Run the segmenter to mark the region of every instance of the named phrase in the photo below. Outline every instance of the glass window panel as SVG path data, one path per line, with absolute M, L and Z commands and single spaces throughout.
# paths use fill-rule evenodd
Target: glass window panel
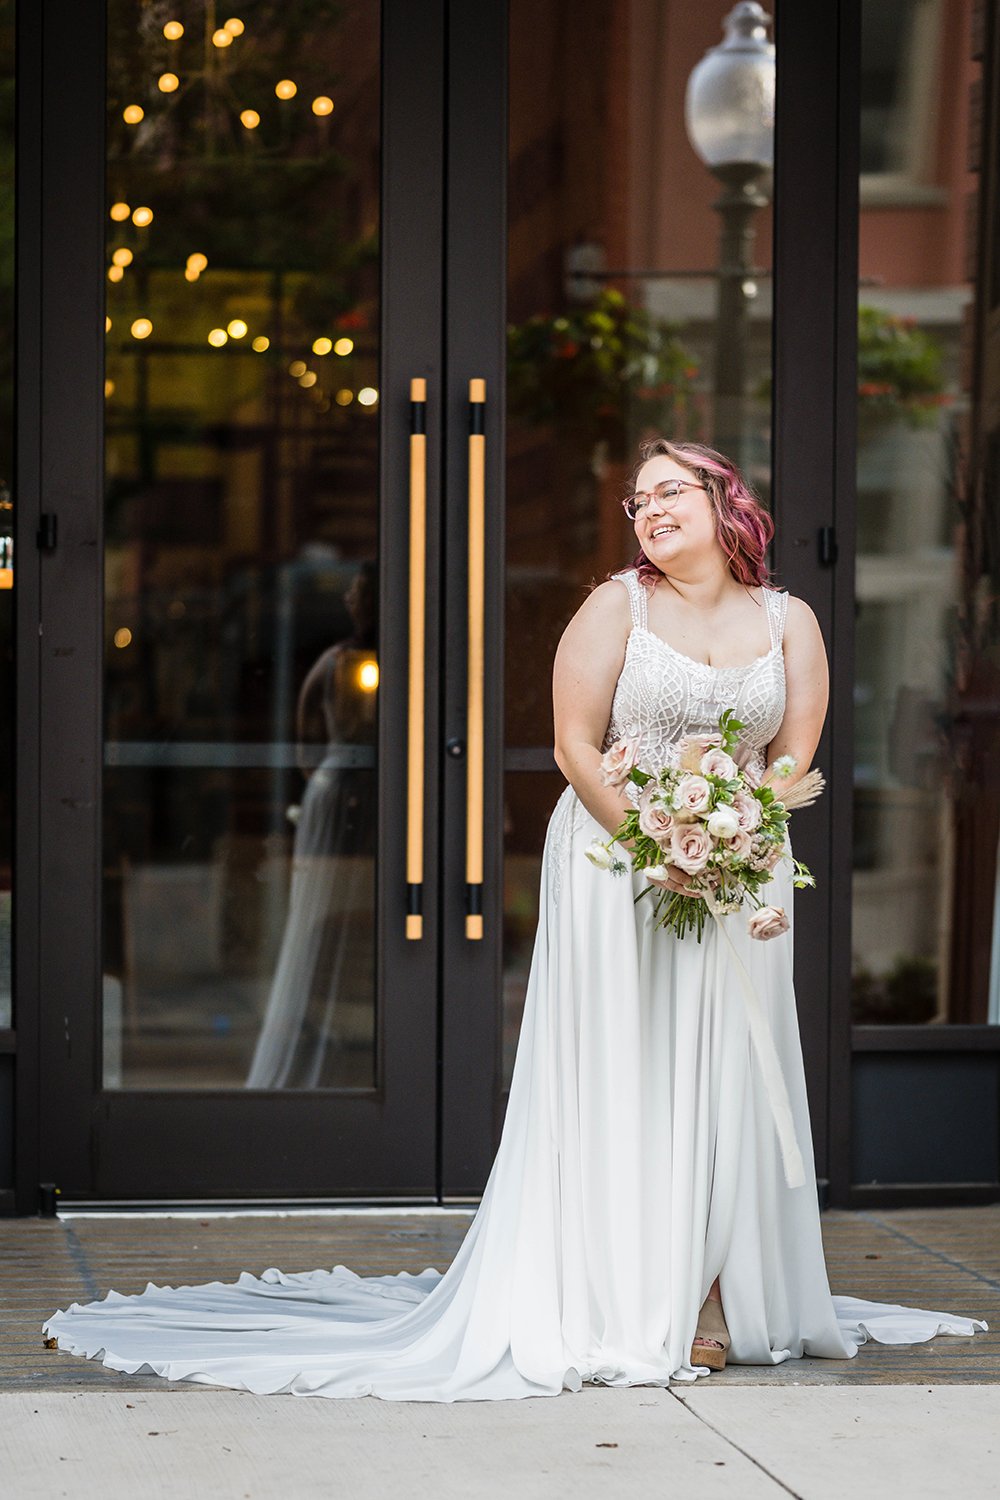
M 375 1081 L 374 837 L 378 654 L 379 8 L 376 2 L 257 4 L 225 22 L 208 1 L 183 7 L 180 36 L 168 12 L 138 0 L 111 0 L 109 16 L 106 429 L 106 668 L 104 1080 L 107 1087 L 176 1089 L 366 1087 Z
M 1000 900 L 996 894 L 998 824 L 995 770 L 1000 740 L 995 523 L 997 472 L 989 467 L 988 391 L 976 405 L 976 367 L 990 293 L 976 281 L 976 217 L 968 213 L 969 200 L 997 201 L 997 185 L 967 171 L 966 140 L 979 123 L 969 104 L 980 66 L 972 59 L 970 7 L 958 7 L 931 47 L 933 70 L 925 101 L 937 135 L 931 144 L 940 202 L 862 209 L 859 309 L 857 600 L 853 914 L 854 1019 L 859 1022 L 908 1024 L 1000 1021 L 995 932 L 1000 926 Z M 942 15 L 938 7 L 864 0 L 864 73 L 903 76 L 912 67 L 913 24 Z M 891 162 L 897 147 L 893 112 L 868 113 L 869 159 Z
M 508 778 L 508 820 L 507 939 L 505 965 L 505 1038 L 518 1020 L 526 975 L 526 917 L 545 824 L 564 782 L 552 769 L 551 669 L 558 638 L 590 587 L 630 561 L 636 552 L 634 533 L 619 504 L 640 440 L 655 435 L 708 442 L 740 461 L 765 504 L 770 500 L 771 186 L 769 169 L 740 173 L 731 161 L 721 181 L 696 153 L 684 121 L 688 77 L 707 51 L 721 43 L 732 4 L 685 0 L 625 0 L 617 5 L 511 0 L 510 15 L 506 661 L 506 743 L 517 764 L 539 767 Z M 735 202 L 745 188 L 750 211 Z

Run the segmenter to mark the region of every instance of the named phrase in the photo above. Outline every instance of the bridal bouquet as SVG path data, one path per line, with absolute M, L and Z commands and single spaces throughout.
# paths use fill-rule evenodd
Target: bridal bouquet
M 645 870 L 652 881 L 666 879 L 670 865 L 687 873 L 701 896 L 691 896 L 650 884 L 635 900 L 656 892 L 656 926 L 667 926 L 681 936 L 693 929 L 700 943 L 708 914 L 719 917 L 736 912 L 747 902 L 754 908 L 747 921 L 752 938 L 768 939 L 789 930 L 784 909 L 764 904 L 758 894 L 782 858 L 793 862 L 795 888 L 816 884 L 807 867 L 784 851 L 789 811 L 813 803 L 826 783 L 815 768 L 780 797 L 770 785 L 760 785 L 749 749 L 738 740 L 744 725 L 729 708 L 720 716 L 718 733 L 686 735 L 669 748 L 667 765 L 646 770 L 637 764 L 638 742 L 623 738 L 610 747 L 600 762 L 603 785 L 638 787 L 635 803 L 609 841 L 594 840 L 584 852 L 594 864 L 620 876 L 630 867 L 611 851 L 615 840 L 634 840 L 632 867 Z M 797 766 L 794 756 L 780 756 L 773 766 L 778 779 L 787 779 Z

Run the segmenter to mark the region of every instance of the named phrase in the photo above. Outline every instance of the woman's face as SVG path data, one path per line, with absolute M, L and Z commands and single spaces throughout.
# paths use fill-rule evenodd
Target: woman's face
M 715 550 L 720 550 L 716 534 L 714 513 L 707 490 L 699 487 L 684 489 L 676 499 L 665 503 L 649 493 L 633 524 L 636 536 L 647 558 L 665 573 L 675 571 L 678 565 Z M 652 492 L 656 487 L 671 480 L 694 486 L 700 483 L 695 473 L 666 455 L 658 455 L 645 462 L 634 483 L 636 492 Z

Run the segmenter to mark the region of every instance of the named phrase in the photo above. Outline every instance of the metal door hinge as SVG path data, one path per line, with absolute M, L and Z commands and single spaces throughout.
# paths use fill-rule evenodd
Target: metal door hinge
M 823 526 L 818 529 L 818 539 L 819 561 L 822 566 L 832 566 L 837 562 L 838 548 L 835 526 Z
M 55 513 L 44 512 L 40 514 L 37 536 L 37 544 L 40 550 L 47 551 L 54 551 L 57 544 L 57 517 Z

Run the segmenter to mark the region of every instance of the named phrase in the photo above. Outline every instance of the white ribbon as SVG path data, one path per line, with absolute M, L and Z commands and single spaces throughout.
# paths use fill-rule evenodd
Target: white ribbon
M 750 976 L 730 936 L 713 894 L 710 890 L 706 895 L 709 908 L 731 950 L 745 998 L 749 1031 L 772 1115 L 781 1151 L 786 1183 L 791 1189 L 805 1184 L 804 1165 L 796 1134 L 786 1086 L 773 1038 L 758 995 Z

